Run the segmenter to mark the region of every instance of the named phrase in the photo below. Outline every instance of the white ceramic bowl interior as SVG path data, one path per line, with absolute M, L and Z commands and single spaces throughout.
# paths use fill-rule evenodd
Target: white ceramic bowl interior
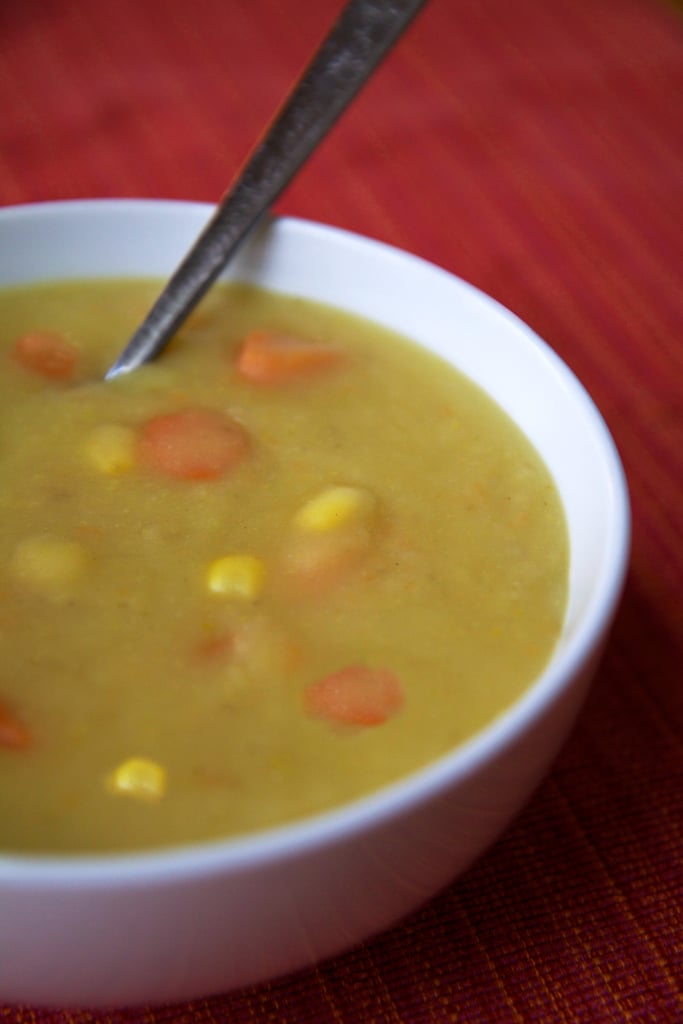
M 0 857 L 0 1001 L 71 1006 L 100 1006 L 173 1001 L 230 989 L 288 972 L 335 953 L 390 925 L 448 883 L 494 840 L 536 786 L 571 728 L 598 660 L 623 584 L 629 545 L 629 505 L 623 471 L 610 436 L 595 406 L 571 372 L 529 328 L 491 299 L 446 272 L 408 254 L 332 228 L 291 219 L 275 219 L 241 250 L 228 275 L 349 309 L 395 329 L 445 357 L 484 387 L 524 430 L 550 467 L 565 506 L 570 538 L 570 599 L 562 636 L 546 672 L 515 705 L 470 742 L 416 774 L 339 811 L 242 839 L 141 855 L 79 858 Z M 69 277 L 169 275 L 213 211 L 203 204 L 145 201 L 93 201 L 10 208 L 0 212 L 0 285 Z

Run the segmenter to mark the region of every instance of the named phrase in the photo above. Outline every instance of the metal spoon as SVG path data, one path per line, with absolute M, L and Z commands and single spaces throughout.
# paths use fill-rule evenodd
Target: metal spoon
M 235 251 L 329 130 L 422 6 L 427 0 L 350 0 L 236 180 L 217 208 L 214 215 L 170 279 L 143 322 L 106 375 L 106 379 L 131 371 L 158 355 L 222 270 Z

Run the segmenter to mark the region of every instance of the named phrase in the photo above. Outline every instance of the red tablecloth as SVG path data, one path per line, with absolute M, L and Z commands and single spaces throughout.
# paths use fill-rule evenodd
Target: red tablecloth
M 603 666 L 574 735 L 529 806 L 489 854 L 431 903 L 386 934 L 320 967 L 249 990 L 173 1008 L 99 1013 L 0 1008 L 0 1021 L 15 1024 L 162 1022 L 378 1022 L 683 1021 L 683 658 L 681 517 L 683 438 L 682 368 L 683 32 L 679 13 L 662 0 L 434 0 L 280 203 L 280 210 L 353 229 L 415 251 L 482 287 L 526 319 L 577 372 L 600 406 L 623 454 L 633 498 L 635 544 L 625 598 Z M 94 196 L 148 196 L 216 200 L 341 5 L 339 0 L 6 0 L 0 7 L 0 204 Z

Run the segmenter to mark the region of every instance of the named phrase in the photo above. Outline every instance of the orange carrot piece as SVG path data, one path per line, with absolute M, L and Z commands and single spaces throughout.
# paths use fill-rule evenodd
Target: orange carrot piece
M 246 336 L 238 352 L 236 365 L 239 374 L 249 381 L 264 385 L 275 385 L 304 379 L 337 365 L 342 359 L 342 352 L 330 344 L 263 330 L 254 330 Z
M 31 732 L 25 725 L 6 704 L 0 702 L 0 749 L 22 750 L 28 748 L 32 745 L 33 739 Z
M 230 658 L 234 652 L 235 643 L 233 634 L 218 634 L 204 637 L 197 643 L 193 649 L 193 654 L 198 661 L 206 663 L 212 663 L 221 662 Z
M 372 668 L 362 665 L 353 665 L 331 674 L 310 685 L 305 692 L 304 702 L 307 712 L 313 716 L 348 725 L 371 726 L 382 724 L 399 712 L 404 704 L 404 693 L 398 678 L 389 670 Z
M 19 337 L 14 345 L 13 354 L 16 361 L 26 369 L 50 380 L 64 381 L 72 378 L 76 369 L 79 354 L 77 349 L 58 333 L 46 331 L 32 331 Z
M 371 548 L 372 535 L 364 528 L 353 528 L 338 534 L 308 534 L 289 538 L 282 559 L 283 577 L 288 588 L 301 594 L 314 596 L 327 593 L 360 571 L 367 563 Z
M 220 478 L 231 470 L 248 454 L 249 440 L 246 430 L 228 416 L 212 410 L 190 408 L 154 417 L 143 425 L 139 440 L 139 451 L 140 461 L 149 468 L 167 475 L 185 480 L 211 480 Z

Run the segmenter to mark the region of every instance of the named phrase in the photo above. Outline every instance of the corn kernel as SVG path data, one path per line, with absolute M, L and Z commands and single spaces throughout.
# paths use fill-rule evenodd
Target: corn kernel
M 324 490 L 304 504 L 296 514 L 295 523 L 298 527 L 306 531 L 319 533 L 328 532 L 348 526 L 366 522 L 371 518 L 375 505 L 375 499 L 370 492 L 362 488 L 350 486 L 333 486 Z
M 213 593 L 231 598 L 246 600 L 256 600 L 264 586 L 266 573 L 263 561 L 256 557 L 248 555 L 233 555 L 223 557 L 214 561 L 209 565 L 206 576 L 207 587 Z
M 87 567 L 87 556 L 83 547 L 76 542 L 43 536 L 34 536 L 22 540 L 15 548 L 12 565 L 15 576 L 28 587 L 46 596 L 57 598 L 65 597 L 84 575 Z
M 106 787 L 110 792 L 120 795 L 125 795 L 146 802 L 156 802 L 164 796 L 166 789 L 166 771 L 161 765 L 154 761 L 142 758 L 130 758 L 119 765 L 106 779 Z
M 135 433 L 131 428 L 116 424 L 102 424 L 93 431 L 86 442 L 86 454 L 93 466 L 101 472 L 110 475 L 118 475 L 129 471 L 135 465 Z

